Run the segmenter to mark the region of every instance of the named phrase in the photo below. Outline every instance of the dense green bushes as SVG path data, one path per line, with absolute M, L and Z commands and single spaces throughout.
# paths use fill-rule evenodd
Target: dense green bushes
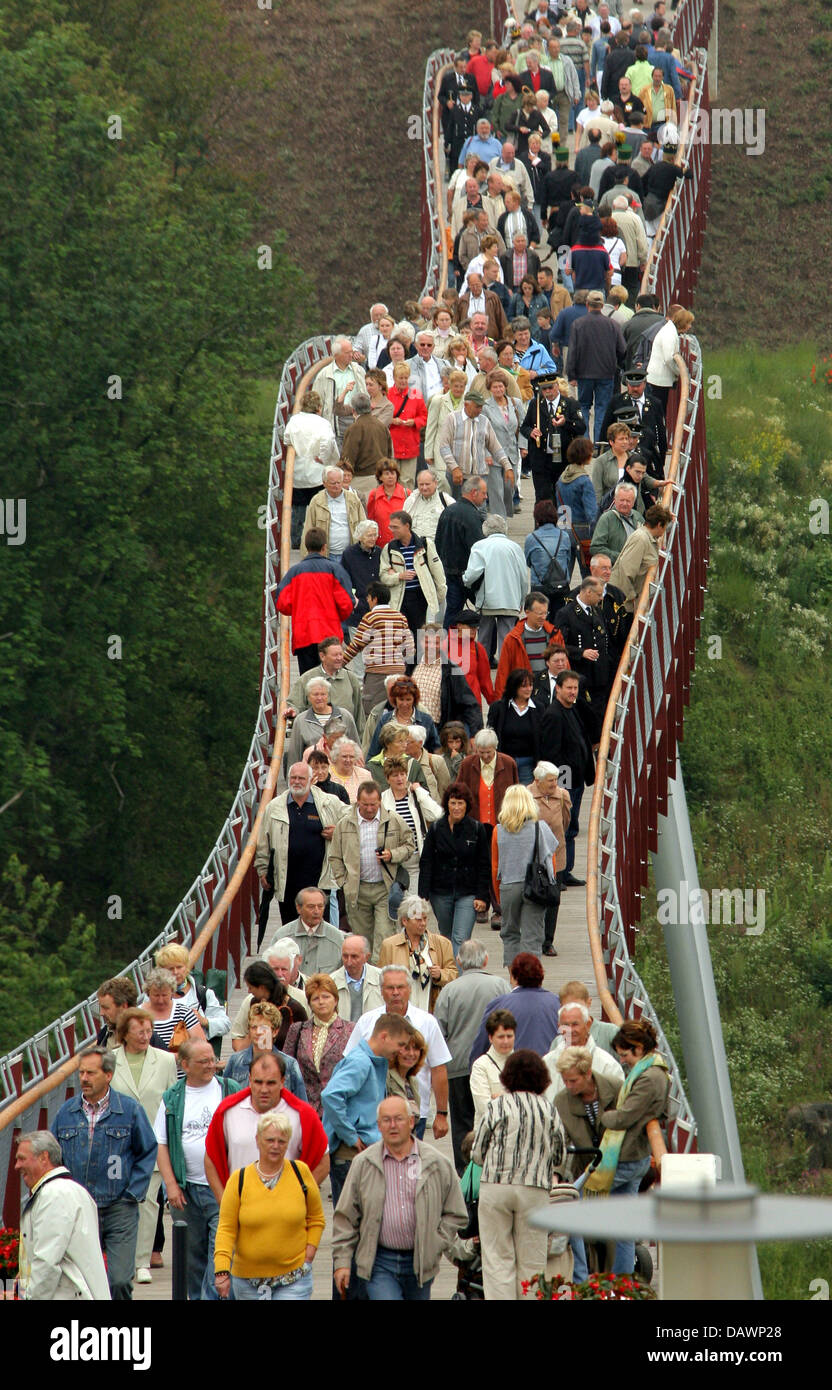
M 202 863 L 235 791 L 253 727 L 258 686 L 263 534 L 257 527 L 269 449 L 269 434 L 254 424 L 257 385 L 302 334 L 303 276 L 287 262 L 275 232 L 270 270 L 257 267 L 265 211 L 220 159 L 211 138 L 235 89 L 237 52 L 219 5 L 108 3 L 13 0 L 0 17 L 0 396 L 4 497 L 26 500 L 26 543 L 0 546 L 0 870 L 16 852 L 33 876 L 64 885 L 31 945 L 40 952 L 58 948 L 81 908 L 97 930 L 97 954 L 88 953 L 88 987 L 153 937 Z M 32 1026 L 54 1010 L 46 992 L 29 1000 Z M 122 916 L 108 917 L 108 900 L 118 895 Z M 12 911 L 15 896 L 6 885 L 4 907 Z M 260 80 L 253 59 L 245 83 Z
M 711 499 L 711 567 L 693 690 L 681 753 L 702 887 L 752 887 L 766 890 L 765 933 L 755 938 L 715 925 L 709 934 L 732 1085 L 748 1176 L 768 1190 L 832 1191 L 831 1174 L 809 1174 L 802 1141 L 790 1142 L 783 1122 L 790 1105 L 828 1098 L 832 1090 L 832 885 L 830 785 L 832 730 L 829 696 L 832 607 L 832 537 L 810 529 L 813 498 L 832 499 L 832 392 L 810 381 L 817 354 L 808 346 L 788 354 L 722 353 L 707 357 L 707 371 L 722 378 L 722 399 L 707 402 Z M 760 1250 L 768 1297 L 809 1298 L 808 1284 L 829 1260 L 829 1251 L 810 1246 Z M 654 899 L 648 899 L 637 963 L 681 1062 L 673 1004 Z M 721 638 L 721 658 L 708 656 L 712 637 Z

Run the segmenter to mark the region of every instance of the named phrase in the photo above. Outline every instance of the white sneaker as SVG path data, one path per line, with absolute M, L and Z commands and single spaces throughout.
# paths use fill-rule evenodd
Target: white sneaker
M 135 1277 L 136 1284 L 148 1284 L 152 1283 L 152 1275 L 150 1269 L 146 1267 L 142 1267 L 137 1269 Z

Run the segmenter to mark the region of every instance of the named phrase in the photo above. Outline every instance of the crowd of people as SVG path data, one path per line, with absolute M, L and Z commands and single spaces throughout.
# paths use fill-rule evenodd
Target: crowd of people
M 320 1235 L 332 1222 L 333 1298 L 425 1301 L 444 1258 L 458 1265 L 460 1297 L 511 1299 L 556 1257 L 527 1214 L 576 1180 L 597 1197 L 638 1190 L 652 1165 L 648 1124 L 664 1118 L 670 1081 L 649 1023 L 601 1024 L 581 982 L 545 990 L 542 957 L 553 957 L 561 894 L 585 883 L 574 871 L 583 789 L 593 783 L 600 729 L 641 590 L 673 516 L 661 503 L 668 444 L 667 412 L 680 340 L 693 315 L 639 289 L 666 197 L 687 168 L 676 161 L 678 108 L 691 77 L 673 49 L 661 0 L 648 18 L 615 0 L 564 12 L 542 1 L 502 46 L 474 31 L 439 85 L 454 288 L 403 305 L 399 318 L 378 302 L 355 337 L 342 336 L 284 431 L 294 454 L 290 531 L 299 557 L 277 587 L 277 611 L 288 616 L 299 674 L 286 701 L 286 786 L 266 805 L 254 862 L 262 891 L 256 958 L 245 971 L 246 998 L 233 1021 L 175 943 L 159 952 L 140 998 L 130 978 L 107 980 L 99 991 L 101 1034 L 79 1059 L 79 1094 L 62 1105 L 50 1129 L 22 1135 L 16 1163 L 31 1194 L 23 1215 L 21 1283 L 26 1298 L 128 1298 L 162 1261 L 162 1194 L 187 1226 L 189 1299 L 309 1299 Z M 499 933 L 503 977 L 492 973 L 477 923 Z M 624 1242 L 608 1254 L 613 1273 L 633 1273 L 634 1247 Z M 574 1279 L 586 1278 L 591 1253 L 574 1239 L 568 1256 Z M 521 508 L 527 521 L 523 546 L 510 537 L 508 521 Z M 437 1141 L 450 1131 L 453 1161 L 424 1139 L 428 1122 Z
M 508 965 L 509 984 L 487 971 L 488 953 L 481 941 L 463 940 L 457 958 L 443 936 L 428 929 L 428 901 L 408 893 L 397 911 L 401 930 L 386 939 L 377 968 L 361 934 L 318 934 L 322 923 L 310 890 L 292 927 L 300 940 L 280 936 L 247 973 L 246 1027 L 222 1070 L 207 1038 L 162 1038 L 129 977 L 106 980 L 99 991 L 103 1041 L 83 1050 L 78 1061 L 78 1094 L 61 1105 L 48 1130 L 27 1131 L 19 1137 L 15 1164 L 29 1193 L 21 1218 L 20 1287 L 25 1300 L 131 1300 L 134 1279 L 150 1282 L 162 1184 L 169 1210 L 187 1225 L 187 1290 L 190 1301 L 310 1299 L 320 1236 L 332 1221 L 332 1298 L 375 1301 L 427 1301 L 443 1258 L 457 1266 L 459 1298 L 512 1299 L 553 1260 L 546 1233 L 531 1227 L 527 1216 L 556 1193 L 574 1195 L 573 1180 L 593 1154 L 585 1186 L 598 1197 L 636 1191 L 652 1166 L 648 1125 L 665 1114 L 670 1079 L 651 1024 L 643 1021 L 614 1026 L 593 1020 L 586 986 L 570 980 L 557 995 L 546 989 L 539 957 L 521 950 Z M 610 1253 L 613 1273 L 633 1273 L 634 1245 L 620 1242 Z M 589 1252 L 573 1238 L 569 1266 L 576 1281 L 587 1277 Z M 453 1160 L 423 1139 L 431 1116 L 434 1141 L 451 1132 Z M 520 785 L 510 789 L 521 804 L 530 794 Z M 321 1194 L 328 1178 L 331 1215 Z

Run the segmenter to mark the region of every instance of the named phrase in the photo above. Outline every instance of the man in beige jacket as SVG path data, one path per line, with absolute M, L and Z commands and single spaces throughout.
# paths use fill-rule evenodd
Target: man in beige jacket
M 396 867 L 414 854 L 415 846 L 412 831 L 397 814 L 381 807 L 381 793 L 373 781 L 359 785 L 356 806 L 349 808 L 335 826 L 329 857 L 329 864 L 335 884 L 343 890 L 350 929 L 364 936 L 371 946 L 373 964 L 377 963 L 382 941 L 396 929 L 388 914 L 388 894 L 395 877 Z
M 667 527 L 675 518 L 668 509 L 654 504 L 647 509 L 644 524 L 627 540 L 614 565 L 609 582 L 622 590 L 625 596 L 624 610 L 632 614 L 640 596 L 644 581 L 650 568 L 658 563 L 660 556 L 659 546 Z
M 333 886 L 330 862 L 330 849 L 336 823 L 347 808 L 339 798 L 320 791 L 312 782 L 312 772 L 307 763 L 295 763 L 288 770 L 289 791 L 276 794 L 267 807 L 261 824 L 254 864 L 264 891 L 261 900 L 258 943 L 259 951 L 265 932 L 272 898 L 277 895 L 282 923 L 296 917 L 295 898 L 302 888 L 317 886 L 326 894 Z M 273 859 L 271 882 L 269 872 L 271 855 Z
M 327 537 L 327 558 L 339 564 L 343 553 L 353 541 L 356 526 L 367 517 L 357 491 L 344 489 L 344 475 L 340 467 L 333 466 L 325 470 L 323 477 L 324 489 L 312 498 L 307 508 L 304 520 L 300 551 L 302 559 L 307 553 L 305 540 L 306 532 L 313 528 L 321 529 Z
M 333 1233 L 334 1282 L 340 1294 L 349 1286 L 353 1261 L 358 1278 L 365 1282 L 369 1301 L 427 1301 L 443 1255 L 458 1231 L 468 1223 L 468 1215 L 458 1178 L 450 1160 L 432 1146 L 412 1138 L 413 1120 L 404 1097 L 388 1097 L 379 1104 L 377 1114 L 381 1140 L 365 1148 L 353 1159 L 335 1211 Z

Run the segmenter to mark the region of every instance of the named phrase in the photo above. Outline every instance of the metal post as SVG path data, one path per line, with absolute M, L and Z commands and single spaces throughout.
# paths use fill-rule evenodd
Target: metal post
M 187 1281 L 187 1224 L 185 1220 L 175 1215 L 172 1221 L 172 1290 L 171 1297 L 172 1301 L 187 1301 L 188 1296 Z
M 705 922 L 670 922 L 664 929 L 665 944 L 674 992 L 691 1104 L 697 1121 L 699 1149 L 720 1155 L 723 1181 L 741 1185 L 745 1178 Z M 699 889 L 698 872 L 690 827 L 681 767 L 677 756 L 675 777 L 668 782 L 668 814 L 658 819 L 658 850 L 652 857 L 656 889 L 672 892 L 678 905 L 684 895 L 688 902 Z M 763 1298 L 756 1256 L 753 1261 L 755 1298 Z M 686 911 L 675 916 L 697 915 Z

